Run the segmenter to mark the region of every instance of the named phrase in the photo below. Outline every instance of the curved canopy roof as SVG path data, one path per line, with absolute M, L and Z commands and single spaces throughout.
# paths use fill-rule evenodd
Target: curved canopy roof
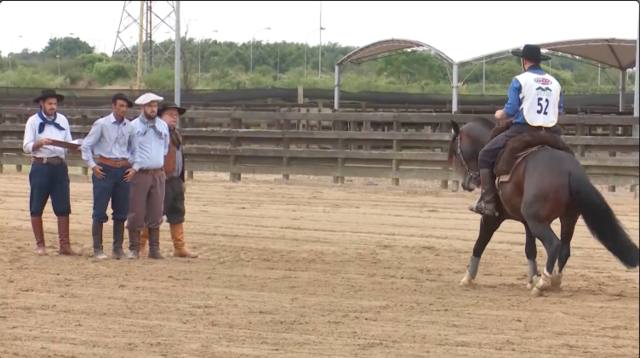
M 349 53 L 339 60 L 335 65 L 342 65 L 348 63 L 353 63 L 358 64 L 386 56 L 396 52 L 411 49 L 423 49 L 438 57 L 449 64 L 454 64 L 453 60 L 441 51 L 427 44 L 418 41 L 402 39 L 388 39 L 386 40 L 378 41 L 354 50 Z
M 541 48 L 563 55 L 575 56 L 622 70 L 629 69 L 635 67 L 635 52 L 636 40 L 609 38 L 603 38 L 601 39 L 587 39 L 562 41 L 538 44 Z M 491 60 L 511 56 L 510 49 L 482 56 L 472 58 L 461 62 L 462 63 L 476 62 L 484 60 Z

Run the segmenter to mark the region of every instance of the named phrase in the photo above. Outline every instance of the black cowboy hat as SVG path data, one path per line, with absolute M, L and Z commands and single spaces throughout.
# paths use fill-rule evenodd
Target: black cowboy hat
M 114 103 L 115 104 L 117 100 L 122 100 L 126 102 L 128 107 L 131 108 L 133 105 L 133 103 L 125 94 L 121 93 L 117 93 L 112 96 L 112 103 Z
M 160 103 L 158 111 L 158 116 L 162 116 L 163 112 L 167 110 L 172 108 L 177 110 L 180 115 L 184 114 L 186 111 L 186 109 L 179 106 L 173 102 L 168 101 L 164 101 Z
M 515 56 L 527 59 L 536 63 L 540 63 L 542 61 L 549 60 L 551 57 L 541 54 L 541 50 L 539 46 L 536 45 L 526 44 L 521 50 L 517 49 L 511 51 L 511 54 Z
M 34 100 L 35 103 L 37 103 L 48 98 L 55 98 L 59 101 L 57 102 L 61 102 L 64 100 L 64 96 L 55 92 L 55 90 L 48 89 L 42 90 L 40 96 L 36 97 Z

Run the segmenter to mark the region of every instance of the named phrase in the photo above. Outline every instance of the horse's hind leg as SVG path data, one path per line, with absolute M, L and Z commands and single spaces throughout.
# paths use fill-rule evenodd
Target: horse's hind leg
M 526 239 L 525 244 L 525 252 L 527 259 L 529 268 L 528 273 L 527 288 L 532 289 L 536 282 L 539 275 L 536 259 L 537 257 L 537 250 L 535 240 L 535 236 L 531 232 L 525 222 Z
M 579 217 L 579 213 L 570 213 L 561 217 L 561 243 L 558 261 L 558 270 L 557 274 L 554 274 L 552 278 L 552 286 L 558 288 L 561 286 L 562 274 L 570 255 L 570 245 L 575 229 L 576 224 Z
M 502 217 L 483 216 L 481 220 L 479 234 L 473 249 L 473 254 L 471 258 L 465 275 L 459 284 L 463 286 L 468 286 L 473 284 L 473 281 L 476 277 L 481 256 L 492 237 L 495 232 L 504 220 Z
M 558 259 L 560 248 L 560 241 L 551 228 L 549 224 L 536 221 L 535 219 L 527 219 L 527 223 L 533 235 L 541 240 L 547 253 L 547 261 L 544 272 L 540 280 L 538 281 L 533 289 L 533 294 L 538 294 L 542 291 L 551 287 L 551 274 L 553 271 L 555 264 Z

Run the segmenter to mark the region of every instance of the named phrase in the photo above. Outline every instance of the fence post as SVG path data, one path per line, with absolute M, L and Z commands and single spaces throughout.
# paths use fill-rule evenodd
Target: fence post
M 236 155 L 231 155 L 229 160 L 230 172 L 230 182 L 237 182 L 241 181 L 241 173 L 237 172 L 234 172 L 234 168 L 237 164 L 237 160 Z M 230 123 L 231 129 L 242 129 L 242 118 L 231 116 Z M 240 140 L 235 136 L 230 137 L 230 148 L 237 148 L 241 146 Z
M 586 130 L 585 126 L 581 123 L 577 123 L 579 124 L 576 124 L 576 136 L 584 136 L 586 131 Z M 585 155 L 586 150 L 584 145 L 578 145 L 577 148 L 578 153 L 579 157 L 584 157 Z
M 398 186 L 400 182 L 398 175 L 399 165 L 399 159 L 392 159 L 392 185 Z M 393 139 L 393 149 L 394 153 L 401 152 L 401 147 L 397 139 Z M 398 120 L 393 120 L 393 129 L 394 133 L 400 132 L 400 125 Z
M 282 159 L 282 177 L 284 181 L 288 181 L 290 179 L 289 168 L 288 170 L 289 164 L 289 157 L 285 155 L 284 155 Z M 290 149 L 290 142 L 289 138 L 285 137 L 284 137 L 282 141 L 282 148 L 286 150 Z
M 445 133 L 449 133 L 450 132 L 452 128 L 450 122 L 446 121 L 448 122 L 441 123 L 439 126 L 440 130 L 439 132 Z M 448 189 L 448 180 L 442 180 L 441 183 L 441 189 Z M 449 170 L 448 162 L 447 165 L 442 168 L 444 170 L 448 172 Z M 439 152 L 445 152 L 446 149 L 445 149 L 441 147 Z
M 610 125 L 609 128 L 609 136 L 611 137 L 615 136 L 616 132 L 615 134 L 616 127 L 614 125 Z M 609 185 L 608 187 L 608 191 L 611 192 L 615 192 L 616 190 L 616 186 L 614 185 Z M 616 157 L 616 152 L 614 151 L 610 151 L 609 153 L 609 157 Z
M 343 173 L 344 162 L 344 158 L 340 157 L 338 157 L 337 162 L 337 176 L 333 176 L 333 183 L 336 184 L 344 184 L 345 180 Z M 338 150 L 344 150 L 344 141 L 341 137 L 338 140 L 337 146 L 336 146 Z
M 458 192 L 459 190 L 460 185 L 458 180 L 452 180 L 451 185 L 452 183 L 451 191 L 454 192 Z

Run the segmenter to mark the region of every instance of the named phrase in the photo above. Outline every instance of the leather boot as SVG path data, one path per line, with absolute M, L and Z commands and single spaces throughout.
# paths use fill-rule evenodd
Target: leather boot
M 129 259 L 135 259 L 139 258 L 139 247 L 140 231 L 138 230 L 129 229 L 129 250 L 126 254 L 126 258 Z
M 36 246 L 35 253 L 41 256 L 47 255 L 45 247 L 45 243 L 43 225 L 42 217 L 40 216 L 34 217 L 36 216 L 31 216 L 31 220 L 32 228 L 35 238 L 36 242 Z
M 70 225 L 69 220 L 69 216 L 58 216 L 57 219 L 58 224 L 59 244 L 60 245 L 59 252 L 60 255 L 65 255 L 74 256 L 78 254 L 73 251 L 70 244 L 69 233 L 69 229 Z
M 92 224 L 92 232 L 93 244 L 94 258 L 100 260 L 108 258 L 103 251 L 103 223 L 99 221 L 94 220 Z
M 139 253 L 141 257 L 144 257 L 148 255 L 148 250 L 149 232 L 147 227 L 146 227 L 141 231 L 140 235 L 139 246 Z
M 113 248 L 112 255 L 113 259 L 121 259 L 126 256 L 123 250 L 124 232 L 124 221 L 120 221 L 114 220 L 113 223 Z
M 173 257 L 191 258 L 196 258 L 199 256 L 196 254 L 194 254 L 188 251 L 185 246 L 184 234 L 183 223 L 177 224 L 170 224 L 170 228 L 171 236 L 174 246 L 174 252 Z
M 498 216 L 496 209 L 496 204 L 497 196 L 493 172 L 491 169 L 480 169 L 481 191 L 481 195 L 477 203 L 469 208 L 472 211 L 482 215 L 494 216 Z
M 159 232 L 159 228 L 148 228 L 149 236 L 149 255 L 148 257 L 152 259 L 164 259 L 160 252 L 159 245 L 159 238 L 160 234 Z

